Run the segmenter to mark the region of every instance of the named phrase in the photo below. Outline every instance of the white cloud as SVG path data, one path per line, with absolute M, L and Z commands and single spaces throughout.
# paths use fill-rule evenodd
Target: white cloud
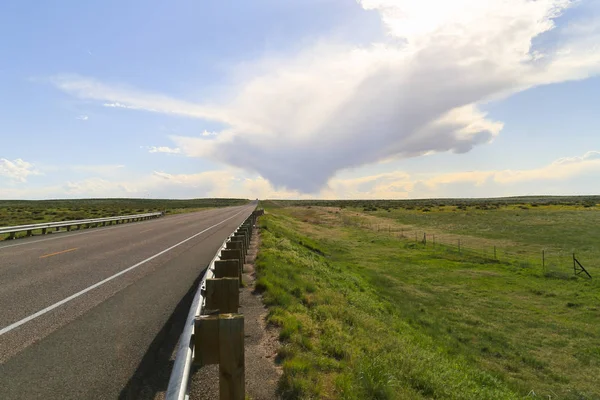
M 150 146 L 149 148 L 148 146 L 149 153 L 158 153 L 175 154 L 179 154 L 181 153 L 181 149 L 177 148 L 173 148 L 166 146 Z
M 328 186 L 315 195 L 307 196 L 297 191 L 276 190 L 265 178 L 247 179 L 244 185 L 245 193 L 251 193 L 250 197 L 281 199 L 303 198 L 356 199 L 390 199 L 440 197 L 452 196 L 455 187 L 475 189 L 486 184 L 486 195 L 517 195 L 532 194 L 531 189 L 537 194 L 545 193 L 542 188 L 549 182 L 560 182 L 565 183 L 587 174 L 600 175 L 600 152 L 591 151 L 580 157 L 562 158 L 545 166 L 531 169 L 517 170 L 468 171 L 451 173 L 414 174 L 398 171 L 345 179 L 335 177 L 329 180 Z M 517 187 L 517 192 L 513 191 L 512 187 Z M 568 159 L 567 163 L 562 161 Z
M 555 29 L 555 20 L 573 2 L 565 0 L 460 0 L 456 2 L 425 0 L 362 0 L 362 7 L 379 11 L 391 40 L 367 47 L 321 42 L 288 59 L 267 58 L 243 65 L 254 73 L 234 90 L 235 95 L 223 104 L 197 104 L 123 87 L 117 87 L 80 77 L 60 77 L 53 81 L 60 89 L 82 98 L 104 101 L 106 106 L 128 108 L 218 121 L 228 126 L 216 136 L 201 134 L 195 137 L 172 136 L 177 147 L 187 156 L 206 157 L 259 174 L 277 188 L 288 188 L 299 193 L 320 193 L 337 171 L 394 158 L 403 158 L 447 151 L 461 153 L 492 140 L 502 130 L 502 123 L 488 119 L 477 105 L 538 85 L 589 77 L 600 72 L 600 31 L 589 22 L 586 29 Z M 532 42 L 553 30 L 556 37 L 552 46 L 533 46 Z
M 19 158 L 12 161 L 4 158 L 0 158 L 0 175 L 8 178 L 14 181 L 25 183 L 29 175 L 38 175 L 41 173 L 35 169 L 34 165 Z
M 175 174 L 157 170 L 150 174 L 123 178 L 94 177 L 78 180 L 70 180 L 63 184 L 41 187 L 24 186 L 0 188 L 0 195 L 2 199 L 108 197 L 196 198 L 201 197 L 224 197 L 286 199 L 332 198 L 353 199 L 398 199 L 407 198 L 521 195 L 549 193 L 543 189 L 552 183 L 554 187 L 563 188 L 559 194 L 584 194 L 568 188 L 569 182 L 584 177 L 600 177 L 600 151 L 590 151 L 582 156 L 559 159 L 547 165 L 532 169 L 512 170 L 467 171 L 450 173 L 411 174 L 403 171 L 397 171 L 352 178 L 331 177 L 326 187 L 314 194 L 306 194 L 296 190 L 287 190 L 274 187 L 268 180 L 262 177 L 249 177 L 237 170 L 228 169 L 189 174 Z
M 84 121 L 86 121 L 90 118 L 86 115 L 81 115 L 77 117 L 76 118 L 76 119 Z

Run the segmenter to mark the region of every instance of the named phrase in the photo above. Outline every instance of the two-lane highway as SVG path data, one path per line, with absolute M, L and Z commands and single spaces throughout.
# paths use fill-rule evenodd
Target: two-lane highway
M 255 209 L 255 203 L 247 206 L 218 209 L 166 217 L 142 222 L 0 243 L 0 399 L 112 399 L 126 396 L 124 390 L 138 369 L 153 341 L 164 327 L 175 309 L 212 258 L 222 242 Z

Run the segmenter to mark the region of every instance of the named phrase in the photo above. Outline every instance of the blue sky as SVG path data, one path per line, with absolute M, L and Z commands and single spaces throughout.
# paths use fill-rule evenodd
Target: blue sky
M 597 194 L 600 171 L 600 2 L 594 1 L 539 0 L 479 1 L 337 0 L 271 1 L 245 2 L 148 1 L 58 2 L 7 1 L 0 6 L 0 198 L 155 197 L 367 198 L 474 197 L 538 194 Z

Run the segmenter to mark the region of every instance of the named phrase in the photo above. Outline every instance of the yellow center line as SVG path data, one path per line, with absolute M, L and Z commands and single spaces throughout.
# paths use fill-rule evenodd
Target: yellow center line
M 79 248 L 74 248 L 70 249 L 62 251 L 49 254 L 44 255 L 39 257 L 40 259 L 57 255 L 65 253 L 74 251 L 78 249 Z

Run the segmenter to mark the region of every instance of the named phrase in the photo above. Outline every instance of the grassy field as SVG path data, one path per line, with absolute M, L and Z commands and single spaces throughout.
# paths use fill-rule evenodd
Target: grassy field
M 92 218 L 97 218 L 146 213 L 166 210 L 166 214 L 176 214 L 184 212 L 191 212 L 211 208 L 246 204 L 249 200 L 239 199 L 203 199 L 181 200 L 131 199 L 82 199 L 80 200 L 56 200 L 26 201 L 16 200 L 4 201 L 0 200 L 0 226 L 12 226 L 37 223 L 52 222 Z
M 425 237 L 427 246 L 442 249 L 452 248 L 487 258 L 521 263 L 525 267 L 537 268 L 541 272 L 556 274 L 570 273 L 573 269 L 573 253 L 593 275 L 600 275 L 600 248 L 597 244 L 597 239 L 600 235 L 600 196 L 586 196 L 582 197 L 526 197 L 499 199 L 461 199 L 390 201 L 324 201 L 308 202 L 303 206 L 317 209 L 325 205 L 347 224 L 355 224 L 422 242 Z M 298 205 L 302 202 L 278 202 L 279 207 Z
M 518 262 L 492 260 L 474 253 L 464 253 L 436 248 L 371 229 L 374 221 L 427 226 L 462 234 L 460 224 L 453 221 L 459 211 L 437 210 L 440 219 L 430 218 L 426 223 L 409 213 L 422 216 L 423 210 L 362 211 L 352 207 L 290 206 L 281 202 L 264 202 L 268 214 L 261 219 L 262 246 L 257 263 L 258 276 L 257 289 L 263 291 L 269 310 L 269 320 L 280 327 L 283 344 L 278 357 L 285 371 L 279 388 L 284 398 L 402 399 L 446 398 L 455 399 L 513 399 L 531 397 L 549 399 L 600 399 L 600 386 L 595 382 L 600 371 L 600 284 L 595 280 L 565 275 L 545 275 L 536 268 L 527 268 Z M 556 205 L 554 209 L 539 206 L 526 210 L 510 204 L 491 211 L 488 217 L 475 216 L 467 233 L 473 238 L 505 240 L 526 245 L 540 243 L 521 226 L 522 235 L 485 233 L 490 221 L 533 209 L 541 214 L 531 220 L 531 227 L 547 212 L 556 225 L 567 222 L 573 227 L 545 234 L 544 240 L 560 245 L 553 238 L 575 236 L 569 244 L 583 249 L 586 235 L 574 235 L 578 230 L 597 237 L 596 213 L 578 215 L 596 207 L 570 204 Z M 506 225 L 499 221 L 492 232 Z

